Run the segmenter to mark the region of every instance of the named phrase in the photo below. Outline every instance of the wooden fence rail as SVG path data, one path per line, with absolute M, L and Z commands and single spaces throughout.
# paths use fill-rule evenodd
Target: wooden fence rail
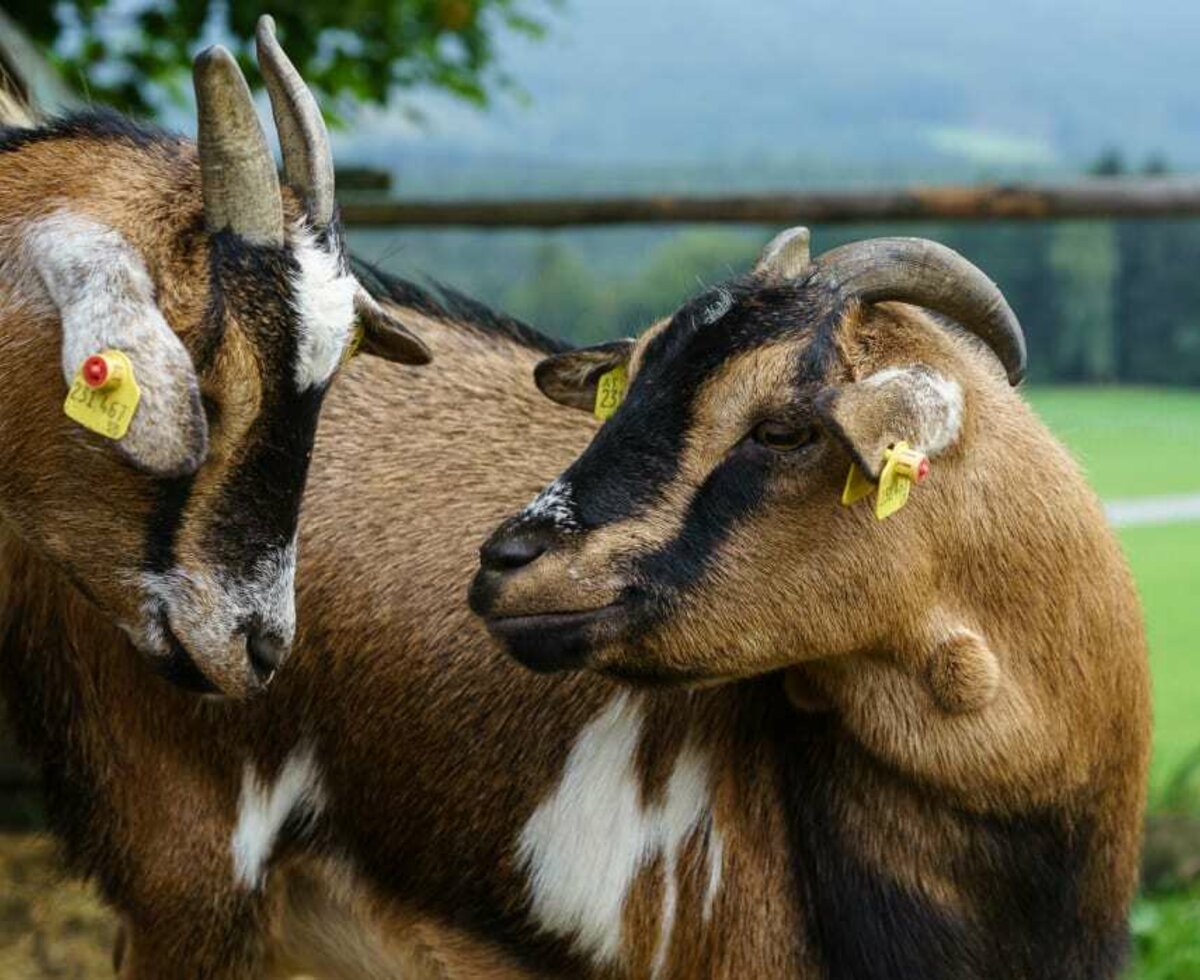
M 1200 216 L 1200 177 L 1087 178 L 1063 183 L 943 186 L 916 186 L 900 189 L 817 191 L 789 194 L 720 196 L 667 196 L 556 199 L 415 201 L 358 199 L 343 203 L 343 220 L 349 226 L 520 228 L 552 228 L 640 224 L 725 223 L 769 225 L 883 223 L 889 222 L 1141 218 Z

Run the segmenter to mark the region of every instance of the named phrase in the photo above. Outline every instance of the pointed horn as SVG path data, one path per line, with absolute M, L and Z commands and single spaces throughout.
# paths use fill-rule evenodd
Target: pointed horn
M 259 66 L 266 84 L 281 145 L 286 182 L 303 197 L 306 211 L 314 226 L 324 228 L 333 218 L 335 202 L 334 165 L 327 131 L 315 98 L 276 39 L 274 19 L 264 14 L 257 23 L 256 43 Z
M 911 238 L 880 238 L 844 245 L 820 256 L 815 263 L 817 276 L 832 289 L 867 303 L 898 301 L 918 305 L 950 317 L 986 343 L 1004 366 L 1011 385 L 1019 384 L 1026 370 L 1026 345 L 1020 324 L 1000 290 L 983 272 L 955 251 L 930 240 Z
M 778 234 L 765 246 L 755 267 L 754 272 L 765 277 L 780 279 L 798 278 L 811 264 L 810 247 L 811 236 L 808 227 L 798 226 Z
M 256 113 L 248 86 L 234 58 L 226 48 L 217 44 L 200 53 L 194 62 L 194 83 L 198 114 L 198 140 L 205 214 L 208 226 L 213 231 L 227 229 L 256 244 L 280 245 L 284 241 L 282 200 L 275 165 Z

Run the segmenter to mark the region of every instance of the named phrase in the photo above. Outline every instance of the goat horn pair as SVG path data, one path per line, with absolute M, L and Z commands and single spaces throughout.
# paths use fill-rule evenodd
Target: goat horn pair
M 281 245 L 284 241 L 282 197 L 277 172 L 247 84 L 232 54 L 218 44 L 203 51 L 194 62 L 194 82 L 198 114 L 198 140 L 206 221 L 211 230 L 229 229 L 254 244 Z M 273 18 L 262 16 L 256 30 L 257 51 L 281 144 L 286 180 L 302 197 L 309 217 L 318 228 L 329 225 L 334 211 L 334 171 L 327 133 L 314 98 L 275 39 Z
M 911 303 L 950 317 L 987 344 L 1003 365 L 1011 384 L 1018 385 L 1026 371 L 1026 345 L 1020 323 L 996 284 L 973 264 L 953 250 L 930 240 L 915 238 L 881 238 L 852 243 L 831 250 L 810 263 L 807 254 L 808 236 L 804 229 L 794 229 L 777 237 L 767 248 L 758 267 L 760 272 L 774 273 L 790 279 L 805 273 L 835 293 L 870 303 L 893 301 Z

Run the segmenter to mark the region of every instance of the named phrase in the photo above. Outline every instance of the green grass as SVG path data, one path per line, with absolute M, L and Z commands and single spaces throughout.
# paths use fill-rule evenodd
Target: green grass
M 1187 752 L 1200 742 L 1200 523 L 1192 523 L 1123 529 L 1120 537 L 1137 581 L 1145 612 L 1154 685 L 1154 755 L 1152 765 L 1152 793 L 1158 792 Z
M 1071 448 L 1103 499 L 1200 492 L 1200 392 L 1180 390 L 1051 387 L 1029 389 L 1026 396 L 1054 432 Z M 1154 752 L 1151 776 L 1151 808 L 1155 805 L 1172 773 L 1200 741 L 1200 522 L 1121 529 L 1120 536 L 1138 584 L 1145 612 L 1154 685 Z M 1134 956 L 1127 980 L 1200 980 L 1200 891 L 1198 887 L 1187 894 L 1140 896 L 1133 912 Z
M 1177 389 L 1044 387 L 1028 389 L 1027 396 L 1039 414 L 1080 460 L 1094 487 L 1104 499 L 1165 494 L 1200 493 L 1200 392 Z M 1183 523 L 1124 529 L 1119 533 L 1138 583 L 1146 615 L 1155 691 L 1155 729 L 1151 789 L 1156 794 L 1189 749 L 1200 743 L 1200 523 Z
M 1200 980 L 1200 890 L 1189 893 L 1166 896 L 1139 898 L 1134 908 L 1131 923 L 1134 941 L 1133 963 L 1126 980 Z
M 1028 389 L 1026 395 L 1044 421 L 1072 449 L 1097 491 L 1106 499 L 1163 494 L 1200 493 L 1200 392 L 1180 389 L 1040 387 Z

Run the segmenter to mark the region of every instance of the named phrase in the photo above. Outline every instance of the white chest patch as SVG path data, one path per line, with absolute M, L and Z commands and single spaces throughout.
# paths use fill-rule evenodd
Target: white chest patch
M 662 924 L 655 962 L 656 969 L 662 965 L 674 925 L 681 849 L 697 829 L 709 829 L 706 913 L 720 885 L 721 846 L 711 816 L 710 781 L 706 757 L 694 746 L 686 745 L 677 758 L 662 803 L 643 807 L 635 758 L 644 719 L 641 697 L 621 692 L 580 733 L 567 759 L 560 783 L 525 824 L 518 842 L 518 857 L 529 877 L 533 916 L 544 929 L 568 938 L 600 965 L 616 964 L 621 958 L 623 912 L 627 894 L 639 871 L 661 855 L 665 871 L 661 900 Z
M 356 279 L 341 268 L 337 257 L 318 245 L 305 228 L 299 226 L 295 233 L 295 253 L 299 266 L 299 273 L 294 284 L 295 301 L 300 320 L 297 350 L 296 379 L 298 390 L 303 391 L 326 382 L 333 374 L 350 339 L 355 319 L 354 301 L 358 285 Z
M 290 817 L 311 821 L 322 811 L 325 798 L 318 767 L 311 747 L 294 750 L 273 780 L 267 782 L 260 779 L 253 763 L 247 763 L 244 769 L 238 808 L 238 818 L 231 844 L 235 881 L 248 888 L 256 889 L 261 886 L 267 865 L 282 827 Z

